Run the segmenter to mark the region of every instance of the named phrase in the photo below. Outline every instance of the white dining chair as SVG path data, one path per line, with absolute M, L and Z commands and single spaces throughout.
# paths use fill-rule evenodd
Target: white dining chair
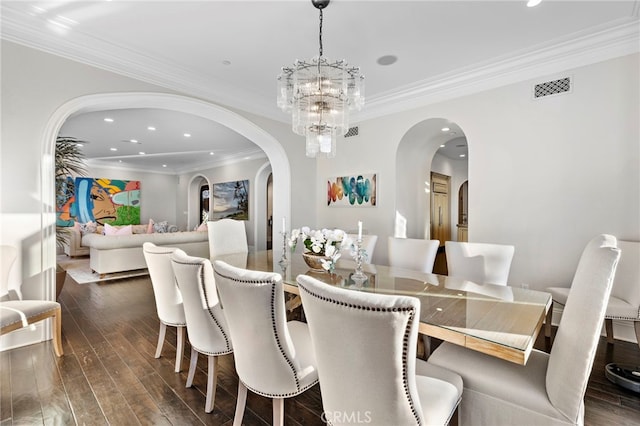
M 185 340 L 186 324 L 182 295 L 176 284 L 174 274 L 169 257 L 176 249 L 171 247 L 157 246 L 150 242 L 144 242 L 143 247 L 143 253 L 149 273 L 153 289 L 160 326 L 155 358 L 160 358 L 166 335 L 167 326 L 176 327 L 177 339 L 176 349 L 175 372 L 181 371 Z
M 595 355 L 604 316 L 620 254 L 615 237 L 608 235 L 599 235 L 584 250 L 573 279 L 572 286 L 551 352 L 547 353 L 533 349 L 525 366 L 518 365 L 447 342 L 442 343 L 429 358 L 429 363 L 455 371 L 463 377 L 464 389 L 459 410 L 461 425 L 584 425 L 584 396 Z
M 297 279 L 316 357 L 323 408 L 328 424 L 337 425 L 362 422 L 372 425 L 446 425 L 453 416 L 461 397 L 463 385 L 460 376 L 448 370 L 428 364 L 416 358 L 416 346 L 420 313 L 420 300 L 414 297 L 368 293 L 344 289 L 326 284 L 310 276 L 299 275 Z
M 232 353 L 233 349 L 231 337 L 218 296 L 211 263 L 209 259 L 188 256 L 184 251 L 176 249 L 171 256 L 171 263 L 175 276 L 177 284 L 182 294 L 186 319 L 187 330 L 191 347 L 190 365 L 186 383 L 186 387 L 191 387 L 197 366 L 198 354 L 207 355 L 207 386 L 205 406 L 205 412 L 209 413 L 213 410 L 217 383 L 218 365 L 218 356 Z
M 285 304 L 282 277 L 276 273 L 252 271 L 235 267 L 219 260 L 214 262 L 215 279 L 234 347 L 234 361 L 239 380 L 237 402 L 233 425 L 238 426 L 242 424 L 248 389 L 255 393 L 273 399 L 273 425 L 284 425 L 284 399 L 298 395 L 316 384 L 318 380 L 314 354 L 307 324 L 297 321 L 286 321 Z
M 445 241 L 445 247 L 448 275 L 453 277 L 457 277 L 478 283 L 487 283 L 505 285 L 507 284 L 511 264 L 515 249 L 513 245 Z
M 420 271 L 427 273 L 432 273 L 433 267 L 437 253 L 440 244 L 440 240 L 432 240 L 404 238 L 388 237 L 388 250 L 389 266 Z
M 613 326 L 613 321 L 633 321 L 637 341 L 640 347 L 640 242 L 634 241 L 624 241 L 618 240 L 618 248 L 622 251 L 616 272 L 611 293 L 605 313 L 605 330 L 608 343 L 613 343 L 614 339 Z M 571 287 L 550 287 L 545 290 L 552 294 L 553 304 L 565 305 L 570 293 Z M 546 338 L 551 336 L 551 317 L 553 310 L 552 306 L 546 321 L 545 332 Z
M 208 236 L 209 240 L 210 258 L 214 260 L 216 256 L 235 253 L 248 253 L 248 248 L 247 237 L 245 227 L 245 222 L 227 218 L 216 221 L 208 221 L 207 226 Z
M 362 247 L 366 253 L 366 257 L 362 262 L 368 264 L 372 263 L 372 260 L 376 245 L 378 237 L 377 235 L 366 234 L 362 236 Z M 353 259 L 351 252 L 353 247 L 345 245 L 341 247 L 341 257 L 345 259 Z M 355 246 L 357 239 L 357 234 L 352 234 L 348 233 L 347 235 L 352 241 Z

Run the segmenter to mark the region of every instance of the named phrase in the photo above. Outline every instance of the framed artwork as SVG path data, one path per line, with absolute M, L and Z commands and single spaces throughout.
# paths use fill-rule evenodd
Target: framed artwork
M 56 213 L 56 226 L 73 226 L 75 222 L 85 223 L 94 222 L 102 225 L 106 224 L 117 225 L 140 224 L 140 181 L 121 180 L 104 178 L 76 177 L 73 186 L 74 192 L 67 194 L 62 200 L 57 200 Z
M 348 176 L 342 176 L 329 178 L 327 182 L 327 205 L 331 207 L 376 207 L 376 188 L 377 184 L 376 177 L 376 173 L 372 174 L 356 174 Z
M 239 220 L 249 220 L 249 207 L 248 203 L 249 187 L 249 180 L 241 180 L 214 184 L 210 200 L 212 200 L 212 210 L 210 216 L 210 220 L 214 221 L 225 218 L 229 218 Z

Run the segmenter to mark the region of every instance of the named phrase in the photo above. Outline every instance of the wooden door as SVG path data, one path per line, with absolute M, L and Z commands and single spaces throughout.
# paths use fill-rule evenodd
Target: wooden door
M 451 234 L 450 207 L 450 177 L 448 176 L 431 172 L 431 239 L 436 239 L 440 240 L 440 244 L 444 246 L 444 242 L 450 240 Z

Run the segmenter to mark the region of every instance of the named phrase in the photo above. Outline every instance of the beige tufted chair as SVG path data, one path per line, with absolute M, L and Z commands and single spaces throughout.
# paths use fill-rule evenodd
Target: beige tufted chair
M 199 353 L 206 355 L 208 360 L 208 374 L 205 412 L 210 413 L 214 407 L 217 378 L 217 370 L 218 357 L 233 352 L 232 343 L 229 330 L 219 301 L 211 263 L 208 259 L 188 256 L 184 251 L 177 249 L 171 256 L 171 262 L 178 286 L 182 294 L 189 340 L 192 348 L 191 353 L 190 365 L 186 387 L 191 387 L 195 372 Z
M 240 426 L 242 422 L 248 389 L 257 394 L 273 399 L 273 425 L 284 425 L 284 399 L 298 395 L 317 383 L 318 377 L 307 324 L 297 321 L 286 322 L 284 295 L 281 276 L 276 273 L 257 272 L 235 267 L 221 261 L 214 261 L 215 279 L 234 347 L 234 357 L 236 370 L 239 377 L 238 394 L 234 422 L 234 426 Z
M 463 383 L 459 375 L 416 359 L 416 346 L 420 313 L 420 300 L 413 297 L 366 293 L 334 287 L 309 276 L 299 275 L 297 279 L 316 356 L 324 413 L 327 423 L 333 425 L 356 423 L 375 425 L 446 425 L 454 414 L 462 393 Z

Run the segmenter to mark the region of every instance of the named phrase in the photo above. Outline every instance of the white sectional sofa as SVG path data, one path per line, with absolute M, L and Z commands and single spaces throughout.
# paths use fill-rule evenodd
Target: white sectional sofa
M 190 255 L 200 257 L 209 258 L 208 232 L 191 231 L 187 232 L 154 233 L 148 234 L 144 233 L 128 235 L 115 235 L 107 236 L 99 234 L 87 234 L 82 237 L 82 246 L 89 247 L 91 269 L 102 276 L 109 273 L 147 268 L 142 249 L 143 242 L 151 242 L 157 245 L 180 248 Z

